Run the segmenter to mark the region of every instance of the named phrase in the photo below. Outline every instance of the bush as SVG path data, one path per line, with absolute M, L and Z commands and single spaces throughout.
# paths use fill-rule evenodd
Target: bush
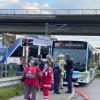
M 100 74 L 97 74 L 96 78 L 100 78 Z
M 98 68 L 96 69 L 100 70 L 100 63 L 98 63 Z
M 100 70 L 97 70 L 97 74 L 96 77 L 99 78 L 100 78 Z
M 11 98 L 15 96 L 18 96 L 23 94 L 23 89 L 24 91 L 23 86 L 23 84 L 19 84 L 17 85 L 8 87 L 4 87 L 0 88 L 0 100 L 9 100 L 7 99 Z

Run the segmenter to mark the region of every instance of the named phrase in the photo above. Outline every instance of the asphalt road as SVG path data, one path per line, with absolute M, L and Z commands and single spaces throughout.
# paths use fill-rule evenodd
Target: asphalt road
M 62 90 L 60 90 L 61 94 L 54 94 L 52 90 L 50 93 L 50 100 L 68 100 L 73 97 L 74 93 L 75 94 L 74 90 L 72 94 L 69 94 L 65 93 L 67 89 L 66 87 Z M 36 97 L 37 95 L 37 99 L 35 100 L 44 100 L 43 92 L 41 91 L 42 92 L 38 91 Z M 8 100 L 24 100 L 24 96 L 23 95 L 21 96 L 15 97 Z
M 90 100 L 100 100 L 100 78 L 94 78 L 96 79 L 92 80 L 92 82 L 88 84 L 82 85 L 78 87 L 76 88 L 78 88 L 83 92 L 88 95 L 89 99 Z M 70 100 L 83 100 L 82 97 L 78 96 L 80 95 L 76 95 Z

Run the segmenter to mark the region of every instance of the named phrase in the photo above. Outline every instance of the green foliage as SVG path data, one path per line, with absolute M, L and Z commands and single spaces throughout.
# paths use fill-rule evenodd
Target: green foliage
M 96 78 L 100 78 L 100 74 L 97 74 Z
M 0 100 L 9 100 L 7 99 L 11 98 L 15 96 L 18 96 L 22 94 L 23 94 L 23 89 L 24 91 L 23 86 L 23 84 L 19 84 L 17 85 L 8 87 L 4 87 L 0 88 Z
M 97 76 L 95 77 L 100 78 L 100 69 L 98 70 L 97 71 Z
M 99 60 L 96 64 L 97 66 L 97 71 L 100 67 L 100 63 Z
M 100 63 L 98 63 L 98 70 L 100 70 Z

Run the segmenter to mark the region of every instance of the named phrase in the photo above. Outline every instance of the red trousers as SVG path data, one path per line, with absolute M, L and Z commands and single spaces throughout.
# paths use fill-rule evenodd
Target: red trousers
M 44 100 L 49 100 L 49 88 L 47 87 L 43 87 L 43 90 Z

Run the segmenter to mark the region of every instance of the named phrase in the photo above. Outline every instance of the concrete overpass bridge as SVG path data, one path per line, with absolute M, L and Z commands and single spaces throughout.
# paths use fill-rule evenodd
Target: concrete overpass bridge
M 56 35 L 94 35 L 100 35 L 100 9 L 40 9 L 42 10 L 36 9 L 0 9 L 0 33 L 4 32 L 8 32 L 24 34 L 38 34 L 45 35 L 43 34 Z

